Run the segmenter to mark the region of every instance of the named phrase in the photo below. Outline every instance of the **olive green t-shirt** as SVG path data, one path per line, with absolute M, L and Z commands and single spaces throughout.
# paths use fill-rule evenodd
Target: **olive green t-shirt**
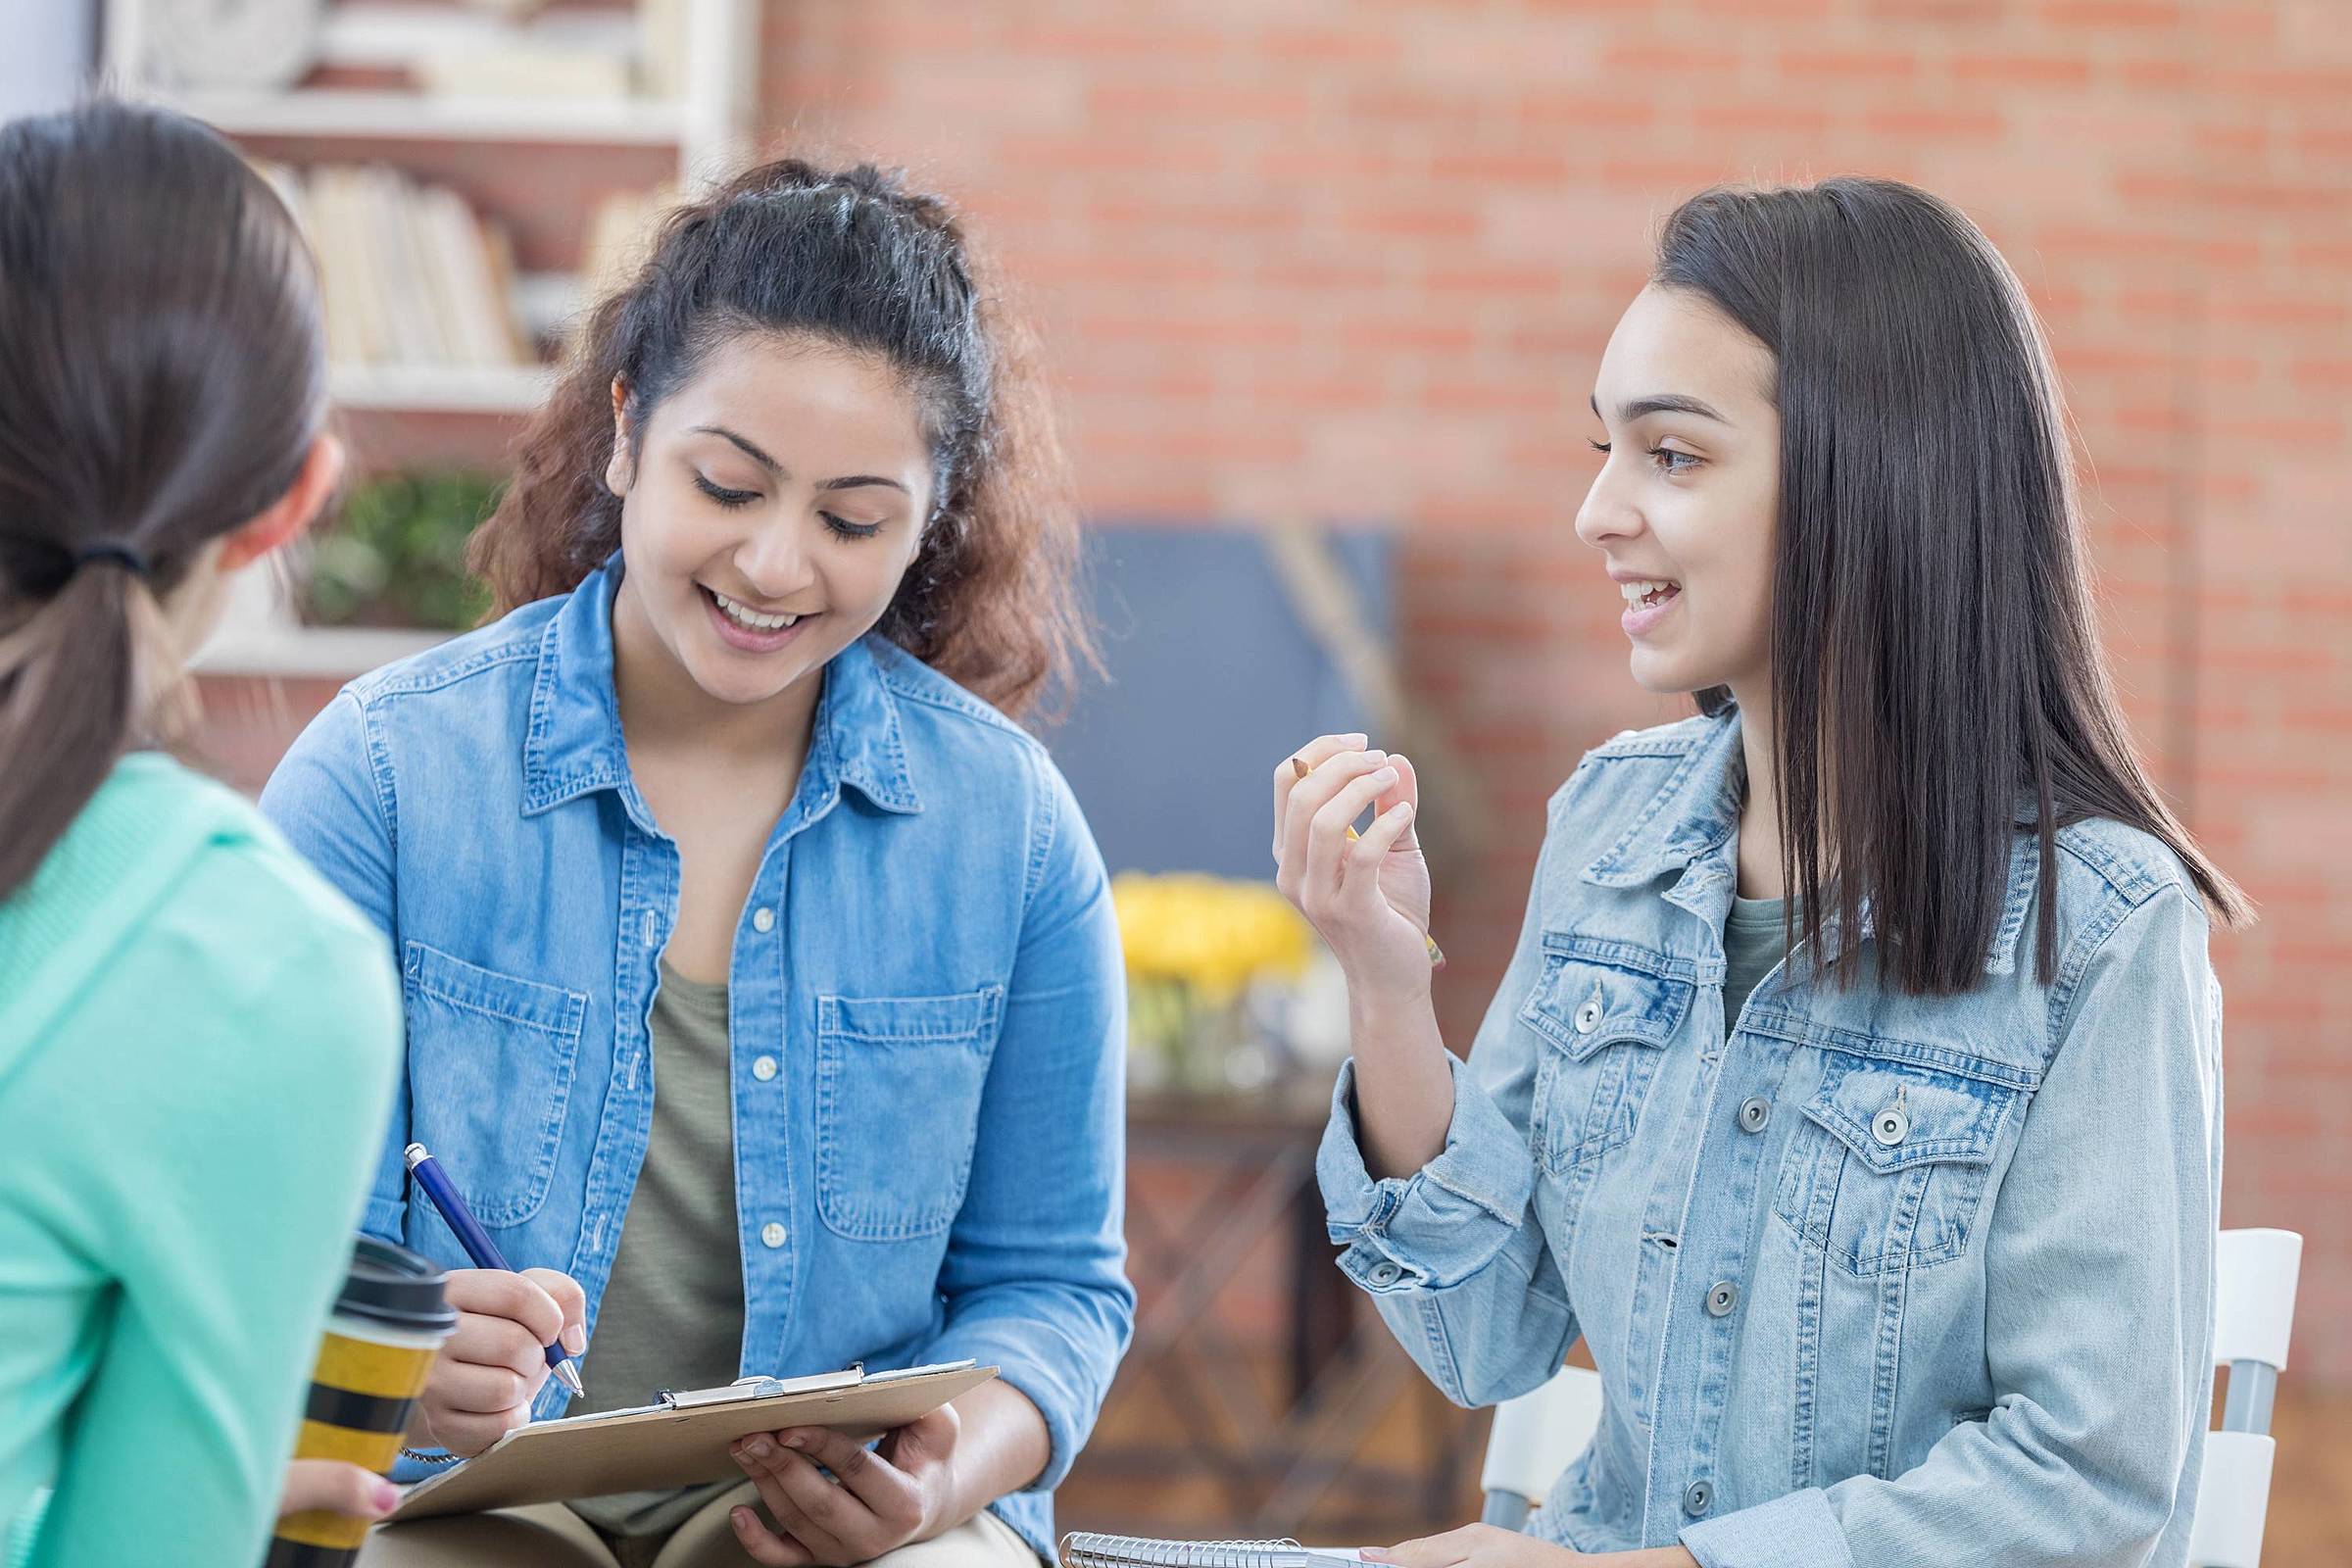
M 1736 897 L 1727 918 L 1723 939 L 1727 965 L 1724 989 L 1725 1034 L 1727 1041 L 1737 1028 L 1740 1013 L 1752 990 L 1784 957 L 1784 900 L 1754 900 Z
M 685 979 L 663 964 L 650 1018 L 655 1105 L 650 1139 L 600 1307 L 595 1335 L 579 1364 L 586 1393 L 565 1413 L 586 1414 L 649 1403 L 659 1389 L 715 1388 L 738 1378 L 745 1318 L 736 1202 L 727 988 Z M 738 1478 L 699 1487 L 626 1493 L 576 1500 L 570 1506 L 588 1523 L 611 1537 L 665 1536 L 707 1501 L 741 1482 Z

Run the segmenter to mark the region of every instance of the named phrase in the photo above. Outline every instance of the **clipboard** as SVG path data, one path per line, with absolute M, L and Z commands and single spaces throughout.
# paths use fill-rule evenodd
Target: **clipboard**
M 868 1374 L 860 1367 L 796 1379 L 751 1378 L 717 1389 L 662 1394 L 650 1405 L 538 1422 L 509 1432 L 482 1453 L 410 1488 L 386 1523 L 632 1491 L 686 1486 L 743 1477 L 730 1446 L 745 1436 L 795 1426 L 822 1426 L 865 1442 L 914 1420 L 998 1376 L 998 1368 L 967 1361 Z

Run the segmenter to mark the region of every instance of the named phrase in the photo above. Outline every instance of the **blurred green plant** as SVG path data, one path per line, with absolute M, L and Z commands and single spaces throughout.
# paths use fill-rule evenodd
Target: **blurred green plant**
M 504 485 L 493 475 L 464 470 L 396 472 L 368 479 L 351 490 L 338 517 L 314 537 L 305 599 L 307 618 L 316 623 L 460 630 L 475 625 L 489 607 L 490 594 L 465 567 L 465 545 L 469 534 L 496 507 Z

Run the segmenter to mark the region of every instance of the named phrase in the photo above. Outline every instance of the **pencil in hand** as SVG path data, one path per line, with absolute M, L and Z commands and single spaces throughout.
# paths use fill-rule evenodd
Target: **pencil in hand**
M 1446 956 L 1434 937 L 1424 932 L 1425 945 L 1433 969 L 1443 969 L 1446 962 Z M 1291 760 L 1296 778 L 1302 781 L 1309 776 L 1311 770 L 1301 758 L 1294 757 Z M 1346 830 L 1346 836 L 1350 841 L 1357 841 L 1360 836 L 1351 824 Z

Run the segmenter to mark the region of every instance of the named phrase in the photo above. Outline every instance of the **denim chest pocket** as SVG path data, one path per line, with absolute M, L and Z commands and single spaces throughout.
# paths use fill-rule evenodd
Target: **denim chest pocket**
M 825 1227 L 848 1240 L 889 1242 L 941 1234 L 951 1225 L 966 1194 L 976 1143 L 980 1101 L 1002 1017 L 1004 988 L 995 985 L 967 994 L 914 998 L 819 997 L 816 1062 L 817 1203 Z
M 1781 1219 L 1849 1274 L 1864 1278 L 1949 1261 L 1965 1253 L 2005 1129 L 2029 1092 L 2021 1087 L 1917 1063 L 1831 1053 L 1819 1087 L 1805 1102 L 1784 1156 L 1774 1204 Z
M 1517 1015 L 1546 1043 L 1535 1082 L 1532 1137 L 1538 1159 L 1548 1172 L 1563 1177 L 1631 1140 L 1663 1049 L 1681 1023 L 1695 990 L 1694 984 L 1603 958 L 1582 938 L 1545 933 L 1545 968 Z
M 411 1095 L 411 1135 L 448 1161 L 468 1207 L 486 1226 L 514 1226 L 534 1216 L 546 1199 L 554 1169 L 589 999 L 584 993 L 511 976 L 470 963 L 419 942 L 408 941 L 403 949 L 403 986 Z

